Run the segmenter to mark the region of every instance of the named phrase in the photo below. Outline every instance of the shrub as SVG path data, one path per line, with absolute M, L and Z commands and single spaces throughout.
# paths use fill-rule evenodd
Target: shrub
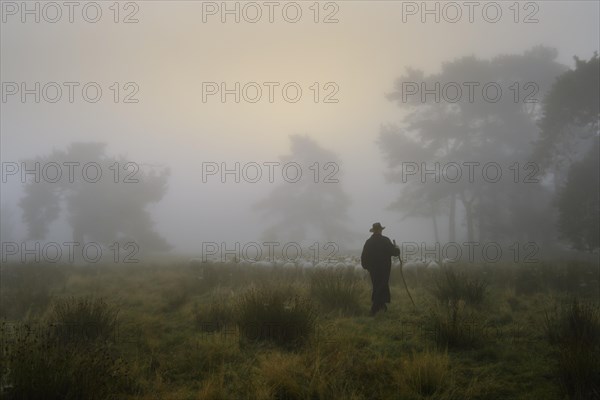
M 255 340 L 260 342 L 268 341 L 287 348 L 297 347 L 305 343 L 314 331 L 316 319 L 314 307 L 310 300 L 297 295 L 288 289 L 282 288 L 270 288 L 264 287 L 259 289 L 253 288 L 240 295 L 236 307 L 236 321 L 242 337 L 248 340 Z
M 361 305 L 360 300 L 365 288 L 363 282 L 352 269 L 342 268 L 318 268 L 311 274 L 310 281 L 310 290 L 311 296 L 317 300 L 324 309 L 331 310 L 339 310 L 346 314 L 356 314 L 360 312 Z

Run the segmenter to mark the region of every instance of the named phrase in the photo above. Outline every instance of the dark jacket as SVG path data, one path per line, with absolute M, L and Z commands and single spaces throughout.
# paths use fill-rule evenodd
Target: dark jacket
M 377 269 L 391 269 L 391 256 L 399 256 L 400 250 L 395 246 L 393 244 L 389 238 L 380 234 L 373 234 L 365 243 L 361 256 L 361 264 L 363 268 L 368 270 Z

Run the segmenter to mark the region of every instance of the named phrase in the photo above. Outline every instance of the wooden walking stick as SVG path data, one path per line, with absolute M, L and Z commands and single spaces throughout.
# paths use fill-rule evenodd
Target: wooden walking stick
M 400 253 L 398 256 L 400 264 L 400 272 L 406 291 L 409 297 L 414 308 L 416 309 L 416 305 L 411 295 L 404 277 L 403 272 L 403 263 Z M 394 246 L 397 247 L 395 239 L 393 241 Z

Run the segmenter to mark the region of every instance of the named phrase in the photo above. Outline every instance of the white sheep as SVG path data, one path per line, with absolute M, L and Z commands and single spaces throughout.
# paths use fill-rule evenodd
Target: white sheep
M 426 260 L 420 259 L 422 260 L 412 260 L 404 262 L 403 267 L 406 269 L 416 269 L 423 268 L 427 267 L 428 264 L 427 264 Z

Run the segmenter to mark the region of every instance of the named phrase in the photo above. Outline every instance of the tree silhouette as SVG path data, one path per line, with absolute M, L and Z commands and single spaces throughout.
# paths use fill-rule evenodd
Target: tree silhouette
M 383 126 L 378 142 L 390 168 L 388 180 L 399 183 L 404 161 L 425 162 L 430 168 L 436 163 L 442 166 L 454 163 L 475 162 L 482 166 L 488 162 L 497 162 L 504 170 L 518 162 L 521 167 L 531 159 L 532 143 L 537 136 L 536 120 L 541 114 L 541 103 L 528 101 L 542 98 L 552 82 L 566 67 L 556 62 L 557 51 L 539 45 L 521 55 L 500 55 L 488 61 L 469 56 L 442 65 L 441 72 L 426 76 L 422 71 L 410 69 L 396 81 L 395 90 L 387 97 L 409 112 L 401 125 Z M 426 214 L 428 209 L 448 213 L 449 241 L 455 241 L 456 208 L 459 203 L 465 216 L 466 236 L 469 241 L 512 236 L 499 225 L 518 222 L 513 205 L 545 197 L 544 189 L 539 185 L 524 185 L 508 184 L 506 175 L 499 183 L 486 183 L 480 177 L 473 183 L 464 177 L 455 183 L 439 174 L 439 184 L 431 176 L 423 183 L 419 174 L 409 176 L 409 181 L 402 185 L 400 199 L 395 204 L 403 214 Z M 429 89 L 448 84 L 463 84 L 463 95 L 458 97 L 451 91 L 443 100 L 432 96 L 406 96 L 406 86 L 408 82 L 423 83 Z M 503 89 L 502 95 L 495 101 L 483 98 L 483 86 L 491 82 Z M 533 237 L 547 234 L 533 225 L 524 227 L 524 236 Z M 477 84 L 473 92 L 475 96 L 470 96 L 465 82 Z
M 14 210 L 12 205 L 10 205 L 7 203 L 2 203 L 0 210 L 0 214 L 2 217 L 0 221 L 0 242 L 7 242 L 16 240 L 16 236 L 15 232 L 16 228 L 16 223 Z
M 587 61 L 574 57 L 575 69 L 567 71 L 558 77 L 544 100 L 543 116 L 539 123 L 540 137 L 536 144 L 536 157 L 553 178 L 556 191 L 556 203 L 559 215 L 557 223 L 561 238 L 565 239 L 577 250 L 593 251 L 598 248 L 599 214 L 600 214 L 598 193 L 599 179 L 598 171 L 600 100 L 598 94 L 600 90 L 600 61 L 597 52 Z
M 576 250 L 592 252 L 600 246 L 600 197 L 599 193 L 600 175 L 600 152 L 599 139 L 596 135 L 594 143 L 583 159 L 572 164 L 569 170 L 566 185 L 558 192 L 558 202 L 559 216 L 558 225 L 561 237 L 569 241 Z
M 307 136 L 297 135 L 291 135 L 291 154 L 281 157 L 282 165 L 293 162 L 301 165 L 303 176 L 298 182 L 284 182 L 274 187 L 269 196 L 257 203 L 255 207 L 267 218 L 275 221 L 264 233 L 264 238 L 268 240 L 285 240 L 301 242 L 307 239 L 314 243 L 317 239 L 337 243 L 340 247 L 344 247 L 345 242 L 354 240 L 358 237 L 346 226 L 350 198 L 344 191 L 341 184 L 339 168 L 340 162 L 338 157 L 332 152 L 321 147 L 312 139 Z M 319 170 L 318 176 L 314 170 Z
M 31 179 L 25 184 L 24 195 L 20 202 L 29 239 L 42 239 L 48 234 L 49 224 L 58 218 L 63 210 L 73 231 L 74 242 L 94 241 L 103 244 L 110 244 L 114 242 L 135 242 L 142 251 L 166 251 L 172 247 L 154 230 L 151 215 L 146 209 L 148 205 L 159 201 L 166 192 L 169 171 L 165 168 L 144 170 L 120 157 L 113 157 L 105 155 L 105 143 L 72 143 L 66 151 L 54 150 L 51 154 L 23 161 L 29 170 L 33 170 L 35 163 L 44 166 L 54 162 L 62 168 L 63 176 L 55 182 L 55 172 L 50 179 L 41 179 L 37 182 Z M 84 171 L 84 166 L 94 164 L 99 167 Z M 72 165 L 72 173 L 67 174 L 69 165 Z
M 561 186 L 564 182 L 571 163 L 581 159 L 593 143 L 594 137 L 598 137 L 600 113 L 600 102 L 598 94 L 600 90 L 600 60 L 596 51 L 589 61 L 582 60 L 575 56 L 575 69 L 567 71 L 559 76 L 544 100 L 543 116 L 539 122 L 540 134 L 536 149 L 536 158 L 541 162 L 543 166 L 554 174 L 556 185 Z

